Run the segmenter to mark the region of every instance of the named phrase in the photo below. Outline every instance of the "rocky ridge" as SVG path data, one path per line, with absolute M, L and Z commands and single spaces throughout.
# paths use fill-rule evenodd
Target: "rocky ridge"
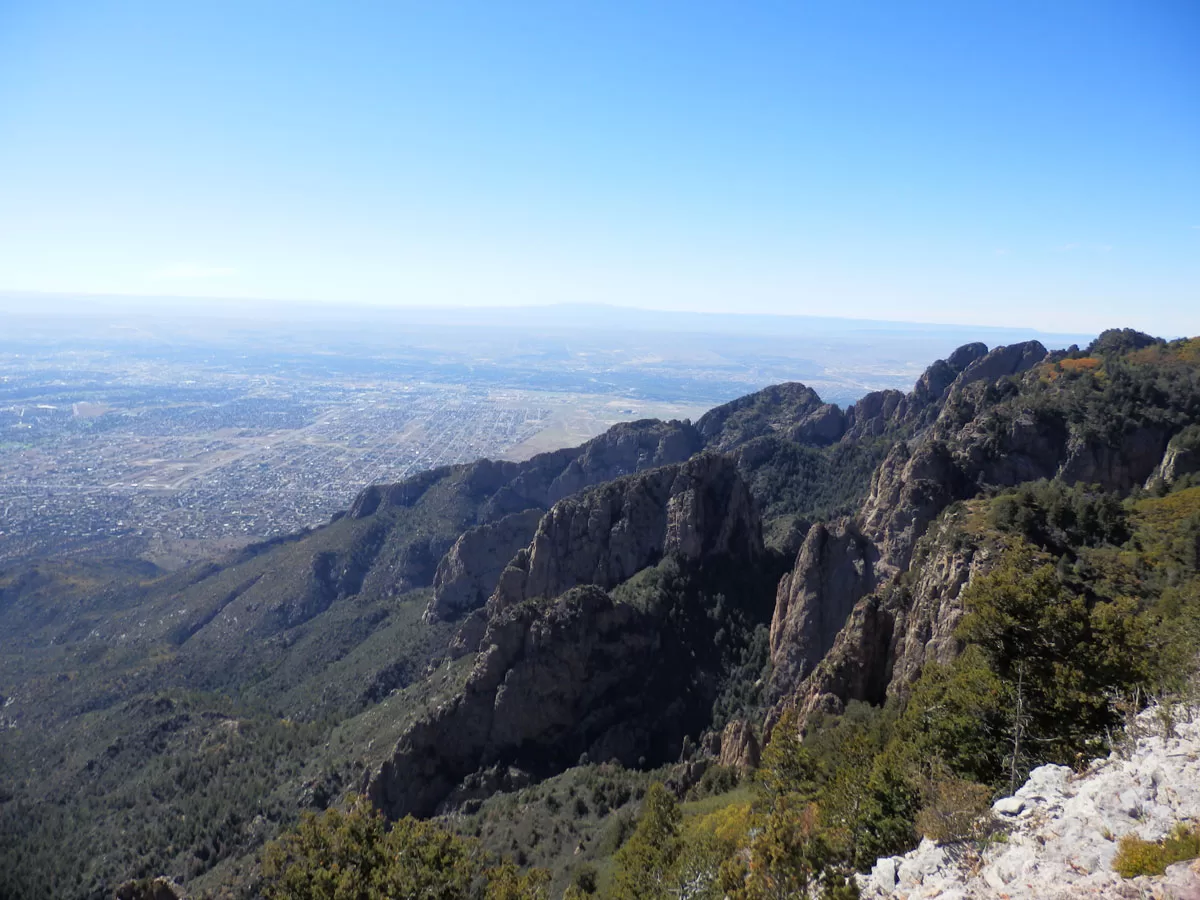
M 695 428 L 687 422 L 643 420 L 620 424 L 580 446 L 541 454 L 522 462 L 482 460 L 468 465 L 445 467 L 418 474 L 400 483 L 365 487 L 346 514 L 349 519 L 399 523 L 381 544 L 363 583 L 383 593 L 397 593 L 438 583 L 439 590 L 427 613 L 430 622 L 469 612 L 478 593 L 485 599 L 494 587 L 495 561 L 487 558 L 503 555 L 490 544 L 519 545 L 527 543 L 533 533 L 528 510 L 545 511 L 561 499 L 579 491 L 633 473 L 687 460 L 703 446 Z M 495 525 L 486 540 L 475 534 L 448 559 L 465 530 Z
M 1034 368 L 1053 359 L 1037 341 L 982 352 L 982 345 L 970 345 L 933 365 L 893 412 L 905 421 L 905 428 L 872 477 L 869 495 L 856 515 L 813 530 L 798 552 L 792 572 L 781 581 L 771 637 L 773 671 L 770 694 L 782 705 L 837 711 L 850 699 L 878 702 L 914 679 L 927 656 L 945 659 L 954 653 L 949 639 L 962 586 L 988 564 L 989 557 L 967 555 L 943 546 L 926 556 L 914 584 L 900 585 L 919 542 L 947 507 L 986 491 L 1044 478 L 1094 484 L 1124 494 L 1167 464 L 1169 429 L 1150 417 L 1113 436 L 1080 429 L 1067 410 L 1023 403 L 1021 399 L 1041 375 Z
M 952 398 L 978 392 L 998 379 L 1022 374 L 1046 357 L 1045 347 L 1035 341 L 988 351 L 983 344 L 969 344 L 929 368 L 909 395 L 890 404 L 894 427 L 916 428 L 935 413 L 933 424 L 896 443 L 872 477 L 870 493 L 857 516 L 812 529 L 799 551 L 792 572 L 781 580 L 771 632 L 772 668 L 771 695 L 789 701 L 799 693 L 809 707 L 818 703 L 835 707 L 849 699 L 878 699 L 877 678 L 865 679 L 873 684 L 842 697 L 848 682 L 827 676 L 815 689 L 805 681 L 836 646 L 843 668 L 862 668 L 863 663 L 890 669 L 885 662 L 895 628 L 895 616 L 880 590 L 907 568 L 917 541 L 938 515 L 953 502 L 973 495 L 979 488 L 970 466 L 957 457 L 947 423 L 938 428 Z
M 1035 341 L 988 350 L 983 344 L 969 344 L 929 368 L 908 395 L 873 393 L 843 412 L 800 384 L 782 384 L 715 409 L 694 426 L 694 442 L 713 449 L 682 462 L 653 468 L 566 496 L 539 518 L 530 539 L 496 575 L 498 561 L 529 532 L 536 510 L 468 532 L 443 559 L 428 617 L 469 613 L 451 651 L 457 657 L 476 650 L 500 671 L 494 685 L 480 673 L 454 708 L 466 710 L 470 693 L 494 691 L 525 659 L 496 651 L 498 637 L 521 624 L 527 636 L 540 628 L 537 617 L 553 613 L 565 592 L 588 585 L 609 591 L 669 555 L 695 565 L 715 555 L 752 561 L 764 553 L 756 504 L 743 477 L 749 452 L 765 441 L 795 440 L 822 445 L 880 435 L 892 441 L 856 515 L 807 528 L 790 571 L 779 581 L 769 637 L 772 672 L 766 695 L 774 705 L 767 724 L 786 706 L 839 712 L 850 699 L 877 703 L 915 681 L 927 660 L 950 661 L 960 649 L 954 636 L 964 587 L 994 561 L 997 549 L 963 541 L 954 528 L 935 526 L 952 505 L 989 489 L 1042 478 L 1093 481 L 1121 492 L 1143 482 L 1162 462 L 1171 431 L 1156 424 L 1137 425 L 1116 436 L 1079 431 L 1064 413 L 1020 401 L 1055 358 Z M 448 768 L 450 783 L 491 765 L 508 765 L 519 756 L 545 761 L 544 733 L 536 728 L 507 744 L 490 737 L 469 743 L 471 762 Z M 384 809 L 426 810 L 441 800 L 396 798 L 397 784 L 412 775 L 399 775 L 424 754 L 416 731 L 375 779 Z M 419 727 L 432 729 L 428 750 L 464 731 L 451 714 Z M 656 447 L 683 445 L 687 427 L 649 442 Z M 539 661 L 540 680 L 574 678 Z M 571 747 L 592 747 L 596 735 L 574 737 Z M 540 688 L 526 680 L 525 700 L 533 704 Z M 642 618 L 638 626 L 653 636 L 658 623 Z M 508 711 L 515 721 L 532 721 L 517 706 Z M 624 761 L 633 751 L 624 747 L 614 754 Z M 485 610 L 478 607 L 493 581 Z M 627 683 L 649 676 L 640 669 Z
M 711 712 L 713 678 L 698 677 L 696 655 L 675 627 L 651 611 L 616 601 L 605 592 L 668 554 L 692 569 L 722 558 L 751 566 L 763 552 L 759 521 L 751 498 L 730 457 L 705 453 L 686 462 L 623 478 L 560 501 L 542 517 L 531 545 L 519 551 L 503 574 L 486 610 L 469 617 L 460 634 L 464 652 L 479 649 L 464 690 L 403 733 L 393 753 L 368 780 L 368 796 L 390 816 L 428 815 L 463 795 L 461 785 L 487 770 L 518 770 L 544 777 L 576 763 L 580 756 L 632 766 L 677 759 L 685 738 L 701 732 Z M 757 751 L 743 740 L 740 756 L 753 760 Z M 478 642 L 463 636 L 481 630 Z
M 993 842 L 979 856 L 961 845 L 941 846 L 927 839 L 908 855 L 879 859 L 869 875 L 860 877 L 863 900 L 929 900 L 1072 900 L 1089 897 L 1195 900 L 1200 897 L 1200 860 L 1172 865 L 1164 876 L 1123 879 L 1111 869 L 1120 837 L 1132 833 L 1147 841 L 1161 840 L 1179 823 L 1200 822 L 1200 707 L 1186 707 L 1169 711 L 1158 707 L 1143 711 L 1131 733 L 1140 735 L 1132 749 L 1096 761 L 1081 776 L 1062 766 L 1045 765 L 1032 771 L 1026 783 L 1013 796 L 996 801 L 991 815 L 1008 837 Z
M 494 589 L 504 569 L 517 553 L 531 541 L 544 512 L 539 507 L 506 516 L 496 521 L 470 529 L 462 534 L 439 563 L 433 582 L 433 596 L 424 615 L 426 622 L 457 619 L 465 613 L 482 607 Z
M 535 598 L 551 598 L 579 584 L 593 584 L 605 589 L 614 587 L 669 553 L 694 563 L 710 556 L 735 556 L 751 561 L 762 552 L 761 527 L 749 492 L 732 459 L 724 455 L 702 454 L 680 464 L 617 480 L 556 504 L 540 521 L 529 547 L 517 554 L 502 573 L 488 605 L 492 612 Z

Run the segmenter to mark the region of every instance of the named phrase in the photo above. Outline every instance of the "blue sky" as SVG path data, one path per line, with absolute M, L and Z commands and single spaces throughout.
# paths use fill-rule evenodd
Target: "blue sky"
M 665 2 L 221 3 L 0 2 L 0 290 L 280 299 L 420 306 L 605 303 L 663 309 L 830 315 L 1084 331 L 1121 323 L 1169 334 L 1200 333 L 1200 2 L 1178 2 Z

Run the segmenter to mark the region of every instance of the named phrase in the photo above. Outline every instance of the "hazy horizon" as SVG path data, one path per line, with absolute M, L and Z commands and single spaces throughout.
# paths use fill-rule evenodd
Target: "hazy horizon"
M 93 294 L 0 290 L 0 311 L 26 317 L 151 315 L 160 319 L 183 316 L 204 318 L 270 320 L 282 317 L 344 320 L 388 318 L 422 324 L 472 325 L 455 317 L 466 313 L 490 327 L 525 327 L 520 317 L 529 316 L 559 326 L 573 318 L 582 323 L 594 322 L 612 330 L 630 331 L 675 328 L 685 325 L 732 325 L 740 332 L 752 333 L 785 325 L 810 328 L 833 327 L 855 330 L 939 331 L 997 337 L 1027 335 L 1051 338 L 1090 339 L 1106 328 L 1129 327 L 1127 322 L 1113 321 L 1101 328 L 1069 330 L 1044 329 L 1015 323 L 966 324 L 946 321 L 817 314 L 797 312 L 695 311 L 606 303 L 558 303 L 495 305 L 399 305 L 262 298 L 223 298 L 114 294 Z M 1173 338 L 1191 335 L 1155 331 L 1155 336 Z M 607 317 L 613 310 L 627 314 L 617 320 Z
M 1200 6 L 1186 2 L 928 2 L 915 5 L 609 3 L 587 7 L 530 3 L 390 4 L 349 8 L 299 2 L 280 9 L 226 1 L 191 5 L 103 1 L 86 5 L 19 2 L 0 5 L 0 290 L 236 298 L 410 307 L 519 307 L 567 302 L 702 313 L 795 314 L 1094 332 L 1117 323 L 1159 333 L 1200 334 Z

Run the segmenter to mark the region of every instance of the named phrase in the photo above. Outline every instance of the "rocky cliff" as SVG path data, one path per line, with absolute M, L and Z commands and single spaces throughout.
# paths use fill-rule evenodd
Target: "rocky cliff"
M 440 569 L 442 589 L 430 609 L 430 619 L 452 617 L 470 608 L 473 589 L 488 595 L 495 584 L 478 586 L 494 574 L 486 557 L 505 557 L 527 519 L 518 517 L 529 510 L 545 510 L 563 498 L 581 490 L 630 474 L 686 460 L 703 446 L 697 431 L 687 422 L 646 420 L 620 424 L 580 446 L 538 455 L 524 462 L 482 460 L 468 465 L 447 467 L 422 473 L 397 484 L 369 486 L 360 493 L 347 514 L 348 518 L 395 523 L 379 551 L 377 571 L 366 583 L 384 593 L 397 593 L 434 584 Z M 450 559 L 445 559 L 466 530 L 494 524 L 498 526 L 473 535 Z
M 670 743 L 671 721 L 645 691 L 664 675 L 659 660 L 660 635 L 655 623 L 633 607 L 615 603 L 604 591 L 590 586 L 576 589 L 543 608 L 527 605 L 502 611 L 489 622 L 481 651 L 464 691 L 430 717 L 416 723 L 401 737 L 394 754 L 371 779 L 368 794 L 375 805 L 392 817 L 432 814 L 461 781 L 476 771 L 497 764 L 527 768 L 543 774 L 574 764 L 582 753 L 599 760 L 614 758 L 633 766 L 646 755 L 661 759 L 662 752 L 654 753 L 655 743 Z
M 963 532 L 958 523 L 967 510 L 959 509 L 939 518 L 918 543 L 907 579 L 887 581 L 857 600 L 832 638 L 827 652 L 793 683 L 796 687 L 786 697 L 805 714 L 818 710 L 838 713 L 849 699 L 882 704 L 888 694 L 903 691 L 917 679 L 927 662 L 949 663 L 962 648 L 954 633 L 963 615 L 962 592 L 974 577 L 989 570 L 1000 554 L 1000 548 Z
M 708 653 L 688 643 L 697 636 L 683 626 L 689 611 L 644 609 L 612 599 L 605 591 L 669 555 L 686 571 L 696 573 L 722 559 L 741 567 L 753 566 L 763 554 L 759 524 L 751 498 L 731 458 L 706 453 L 684 463 L 630 476 L 560 501 L 542 518 L 532 543 L 516 555 L 488 604 L 485 624 L 475 616 L 467 623 L 483 630 L 474 667 L 462 693 L 405 732 L 391 757 L 370 779 L 369 795 L 390 816 L 431 814 L 470 776 L 493 767 L 521 769 L 542 777 L 576 763 L 582 754 L 599 761 L 615 759 L 630 767 L 677 758 L 686 736 L 696 737 L 710 721 L 717 682 L 716 671 L 706 671 Z M 702 609 L 693 617 L 711 627 Z
M 857 530 L 852 522 L 843 521 L 832 525 L 819 524 L 810 529 L 800 550 L 794 568 L 780 580 L 770 633 L 770 646 L 775 689 L 800 683 L 829 652 L 857 602 L 874 588 L 875 548 Z
M 771 638 L 772 664 L 771 697 L 807 708 L 837 708 L 848 699 L 875 699 L 912 681 L 926 658 L 947 656 L 962 585 L 987 564 L 987 556 L 966 555 L 961 548 L 934 547 L 910 573 L 915 548 L 933 523 L 953 504 L 991 490 L 1043 478 L 1096 485 L 1123 494 L 1174 463 L 1163 456 L 1176 425 L 1149 399 L 1116 417 L 1118 424 L 1099 427 L 1085 419 L 1087 396 L 1057 380 L 1057 363 L 1037 341 L 984 351 L 982 345 L 970 345 L 931 367 L 908 396 L 863 399 L 880 416 L 887 416 L 898 438 L 874 473 L 866 500 L 851 519 L 814 529 L 798 552 L 792 572 L 781 581 Z M 1182 403 L 1196 402 L 1184 392 Z
M 496 521 L 467 530 L 457 540 L 440 562 L 434 577 L 433 596 L 424 616 L 426 621 L 452 620 L 483 606 L 495 588 L 504 569 L 514 556 L 532 540 L 543 515 L 542 509 L 536 508 L 504 517 Z
M 503 572 L 488 609 L 499 610 L 533 598 L 550 598 L 578 584 L 593 584 L 605 589 L 614 587 L 669 553 L 694 563 L 711 556 L 730 555 L 750 560 L 762 554 L 761 528 L 750 494 L 730 457 L 704 453 L 680 465 L 670 466 L 618 480 L 557 503 L 542 519 L 528 548 L 517 555 Z

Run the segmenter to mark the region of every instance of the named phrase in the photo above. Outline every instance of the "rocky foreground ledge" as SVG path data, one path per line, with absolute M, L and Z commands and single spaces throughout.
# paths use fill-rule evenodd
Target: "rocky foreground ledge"
M 989 898 L 1008 900 L 1074 900 L 1078 898 L 1152 898 L 1156 900 L 1200 900 L 1200 860 L 1175 864 L 1159 877 L 1122 878 L 1112 869 L 1120 838 L 1130 832 L 1149 842 L 1161 840 L 1179 823 L 1200 822 L 1200 705 L 1168 711 L 1156 708 L 1142 712 L 1130 732 L 1137 737 L 1131 747 L 1096 762 L 1082 775 L 1062 766 L 1047 765 L 1034 770 L 1020 791 L 995 803 L 992 812 L 1003 835 L 982 851 L 960 845 L 939 845 L 927 839 L 909 854 L 879 860 L 869 875 L 859 878 L 863 900 L 903 900 Z

